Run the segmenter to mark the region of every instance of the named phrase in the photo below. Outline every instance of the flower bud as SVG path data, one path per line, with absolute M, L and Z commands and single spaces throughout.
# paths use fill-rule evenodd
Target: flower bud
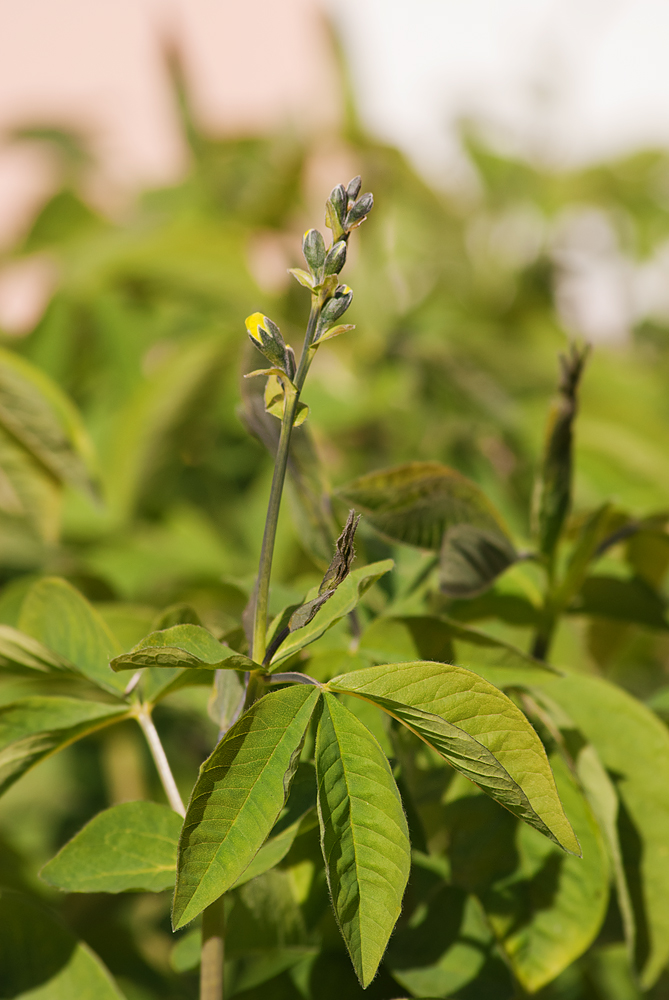
M 343 184 L 338 184 L 332 191 L 329 199 L 336 211 L 339 218 L 342 223 L 345 217 L 348 205 L 348 196 Z
M 360 224 L 366 217 L 373 207 L 373 195 L 370 193 L 366 193 L 356 201 L 348 212 L 345 221 L 345 226 L 347 230 Z
M 304 257 L 311 270 L 314 275 L 318 274 L 323 266 L 325 259 L 325 245 L 323 237 L 319 231 L 315 229 L 311 229 L 304 233 L 302 247 Z
M 324 264 L 324 275 L 327 276 L 339 273 L 345 265 L 347 252 L 347 247 L 345 241 L 335 242 L 328 252 Z
M 347 285 L 339 285 L 332 298 L 327 301 L 322 310 L 319 325 L 319 331 L 323 331 L 330 325 L 337 321 L 349 307 L 351 303 L 353 295 L 352 291 Z
M 359 194 L 361 186 L 361 176 L 359 175 L 350 181 L 346 189 L 347 196 L 349 202 L 355 201 Z
M 288 353 L 290 349 L 286 346 L 278 326 L 268 317 L 258 311 L 246 318 L 246 328 L 251 341 L 270 362 L 273 366 L 283 369 L 291 378 L 289 370 L 290 362 Z

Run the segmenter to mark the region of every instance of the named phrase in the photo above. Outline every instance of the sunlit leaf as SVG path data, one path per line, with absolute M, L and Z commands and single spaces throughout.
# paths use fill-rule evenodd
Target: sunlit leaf
M 208 668 L 212 670 L 224 668 L 247 670 L 256 668 L 257 664 L 245 656 L 218 642 L 211 633 L 201 626 L 189 624 L 180 624 L 164 630 L 153 632 L 140 641 L 132 650 L 112 659 L 110 665 L 114 671 L 134 670 L 143 667 L 188 668 Z
M 137 801 L 118 804 L 98 814 L 75 835 L 42 870 L 40 875 L 48 884 L 68 892 L 103 892 L 116 893 L 131 890 L 158 892 L 174 885 L 178 840 L 183 819 L 167 806 L 152 802 Z
M 394 564 L 392 560 L 384 560 L 352 571 L 340 585 L 333 596 L 323 605 L 312 620 L 307 625 L 290 635 L 272 658 L 270 667 L 273 671 L 283 662 L 300 650 L 317 639 L 338 621 L 355 608 L 366 591 L 386 573 L 392 569 Z M 317 587 L 316 594 L 307 595 L 308 600 L 317 594 Z
M 252 861 L 270 832 L 286 800 L 307 727 L 319 695 L 313 686 L 295 685 L 266 695 L 253 705 L 228 732 L 202 766 L 190 800 L 179 846 L 178 874 L 173 909 L 173 921 L 175 929 L 186 924 L 237 881 Z
M 367 987 L 375 975 L 400 911 L 410 866 L 410 847 L 408 830 L 400 796 L 386 756 L 370 732 L 336 698 L 325 693 L 316 740 L 316 765 L 318 784 L 318 803 L 323 854 L 335 915 L 362 987 Z
M 363 698 L 372 702 L 401 723 L 449 762 L 452 766 L 516 816 L 524 820 L 552 839 L 552 834 L 538 814 L 534 810 L 520 785 L 513 779 L 490 751 L 465 731 L 428 712 L 402 704 L 378 694 L 366 692 Z M 339 680 L 337 691 L 346 682 Z M 377 689 L 383 686 L 376 684 Z
M 330 689 L 356 694 L 362 697 L 379 697 L 435 715 L 463 730 L 486 748 L 523 791 L 531 807 L 522 817 L 568 852 L 580 855 L 580 848 L 559 800 L 553 776 L 541 741 L 524 715 L 503 692 L 472 672 L 452 665 L 418 661 L 416 662 L 374 667 L 342 675 L 329 682 Z
M 16 1000 L 75 1000 L 125 1000 L 123 996 L 100 959 L 37 900 L 9 889 L 1 889 L 0 894 L 0 967 L 2 971 L 1 996 Z
M 91 732 L 129 716 L 127 706 L 103 704 L 66 697 L 28 697 L 0 707 L 0 791 L 4 791 L 24 773 L 38 762 Z

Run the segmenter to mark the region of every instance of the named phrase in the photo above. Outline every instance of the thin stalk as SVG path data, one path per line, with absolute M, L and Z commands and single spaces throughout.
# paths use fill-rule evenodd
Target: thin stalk
M 556 582 L 555 557 L 552 553 L 546 566 L 547 582 L 540 622 L 535 633 L 531 649 L 531 655 L 537 659 L 543 661 L 547 660 L 557 624 L 560 611 L 560 603 L 558 599 Z
M 224 994 L 224 938 L 225 930 L 224 897 L 222 896 L 203 911 L 202 930 L 201 969 L 200 974 L 200 1000 L 223 1000 Z
M 267 617 L 270 579 L 278 519 L 290 448 L 290 443 L 297 406 L 312 357 L 310 345 L 314 335 L 321 308 L 320 298 L 312 301 L 310 316 L 295 381 L 296 392 L 289 397 L 287 393 L 267 512 L 257 579 L 251 656 L 258 663 L 262 663 L 266 650 Z M 256 679 L 252 676 L 249 683 L 249 698 L 253 686 Z
M 186 811 L 171 770 L 167 757 L 152 719 L 150 707 L 146 705 L 141 705 L 137 707 L 136 718 L 144 734 L 166 795 L 171 808 L 184 818 Z

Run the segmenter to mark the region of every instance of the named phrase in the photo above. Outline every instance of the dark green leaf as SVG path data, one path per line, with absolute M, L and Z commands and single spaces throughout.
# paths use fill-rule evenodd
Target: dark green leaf
M 589 615 L 638 624 L 657 629 L 666 630 L 668 626 L 665 615 L 665 603 L 656 591 L 639 578 L 625 579 L 599 575 L 586 578 L 578 594 L 568 609 L 570 613 Z
M 207 668 L 212 670 L 224 668 L 246 670 L 255 669 L 258 665 L 247 657 L 218 642 L 210 632 L 200 626 L 189 624 L 180 624 L 167 629 L 151 633 L 130 651 L 114 658 L 110 665 L 114 671 L 135 670 L 144 667 L 183 668 Z
M 68 892 L 101 892 L 116 893 L 132 890 L 155 892 L 174 886 L 178 840 L 183 820 L 167 806 L 152 802 L 138 801 L 118 804 L 97 815 L 76 834 L 42 870 L 40 875 L 49 884 Z
M 434 878 L 428 898 L 418 912 L 412 914 L 410 921 L 392 936 L 386 961 L 395 980 L 414 996 L 430 998 L 458 996 L 461 989 L 463 996 L 478 1000 L 478 995 L 492 999 L 509 996 L 505 989 L 507 978 L 503 968 L 493 967 L 492 976 L 485 967 L 495 943 L 477 899 L 450 885 L 440 884 Z M 471 984 L 468 992 L 463 992 L 467 984 Z
M 314 828 L 318 823 L 316 811 L 313 807 L 301 817 L 275 835 L 269 838 L 260 849 L 248 867 L 233 885 L 236 887 L 242 885 L 275 867 L 287 854 L 298 836 Z
M 116 677 L 109 667 L 109 659 L 120 652 L 120 647 L 100 616 L 84 597 L 67 581 L 56 577 L 41 579 L 32 586 L 23 603 L 19 620 L 19 629 L 38 640 L 73 665 L 85 676 L 99 685 L 117 694 L 123 691 L 127 682 L 122 678 Z
M 557 673 L 550 665 L 535 659 L 510 644 L 445 617 L 423 616 L 380 617 L 373 620 L 364 633 L 357 649 L 377 663 L 405 662 L 419 659 L 458 664 L 481 674 L 497 686 L 511 683 L 518 684 L 532 683 L 533 679 L 542 679 L 548 673 Z
M 355 608 L 366 591 L 382 576 L 393 568 L 394 564 L 392 560 L 384 560 L 352 571 L 340 585 L 334 594 L 307 625 L 292 633 L 280 647 L 271 660 L 271 669 L 275 670 L 279 665 L 298 651 L 316 640 L 338 621 Z
M 399 914 L 410 867 L 409 835 L 400 797 L 387 758 L 372 735 L 336 698 L 326 692 L 316 738 L 316 764 L 318 784 L 318 801 L 322 846 L 328 880 L 336 917 L 360 982 L 365 989 L 374 977 Z
M 0 984 L 0 996 L 14 1000 L 101 1000 L 125 1000 L 108 971 L 92 950 L 79 940 L 52 914 L 39 902 L 23 894 L 3 888 L 0 892 L 0 968 L 3 972 Z
M 440 588 L 443 593 L 454 598 L 463 598 L 480 594 L 505 570 L 516 561 L 517 556 L 513 545 L 507 536 L 498 529 L 489 530 L 466 524 L 459 524 L 449 529 L 445 534 L 440 556 Z
M 669 772 L 669 733 L 663 723 L 644 705 L 618 687 L 598 678 L 581 674 L 551 680 L 547 693 L 564 709 L 595 748 L 604 766 L 614 781 L 621 803 L 619 826 L 624 865 L 635 911 L 637 930 L 636 958 L 643 990 L 650 988 L 657 979 L 669 956 L 669 794 L 666 777 Z
M 436 462 L 415 462 L 363 476 L 338 490 L 338 495 L 366 516 L 366 520 L 389 539 L 426 549 L 440 551 L 441 589 L 451 596 L 460 597 L 478 593 L 515 560 L 516 554 L 506 529 L 500 517 L 478 486 L 456 471 Z
M 319 696 L 314 686 L 295 685 L 266 695 L 253 705 L 228 732 L 202 766 L 190 799 L 179 848 L 178 874 L 173 910 L 174 928 L 182 927 L 235 883 L 251 863 L 270 832 L 286 800 L 308 724 Z
M 104 704 L 64 697 L 29 697 L 0 707 L 0 791 L 4 791 L 26 771 L 41 760 L 95 730 L 128 717 L 128 706 Z
M 516 840 L 519 861 L 513 873 L 496 881 L 489 889 L 480 893 L 488 921 L 506 955 L 514 974 L 526 991 L 533 993 L 554 979 L 589 947 L 598 933 L 605 915 L 608 899 L 609 868 L 603 840 L 588 804 L 561 759 L 555 756 L 551 761 L 561 797 L 568 810 L 583 849 L 583 858 L 561 854 L 526 826 L 519 827 Z
M 437 462 L 414 462 L 366 475 L 338 489 L 337 494 L 362 514 L 378 530 L 392 540 L 434 551 L 440 551 L 445 533 L 452 527 L 463 524 L 506 535 L 504 527 L 498 515 L 479 487 L 456 471 Z
M 472 736 L 492 754 L 521 789 L 529 801 L 532 810 L 522 817 L 568 852 L 580 855 L 580 848 L 561 805 L 549 763 L 539 737 L 526 718 L 507 696 L 481 677 L 463 668 L 445 664 L 418 661 L 370 668 L 345 674 L 328 682 L 332 690 L 356 694 L 362 697 L 380 697 L 436 715 Z

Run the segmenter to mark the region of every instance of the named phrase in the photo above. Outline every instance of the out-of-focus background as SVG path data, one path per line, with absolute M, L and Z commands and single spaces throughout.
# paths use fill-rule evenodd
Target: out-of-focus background
M 477 481 L 504 514 L 521 548 L 529 544 L 531 495 L 560 353 L 572 339 L 592 343 L 576 437 L 575 518 L 607 501 L 636 518 L 669 509 L 669 5 L 659 0 L 374 0 L 0 0 L 0 346 L 37 366 L 71 397 L 93 442 L 97 500 L 8 450 L 0 490 L 0 622 L 16 625 L 22 598 L 38 573 L 64 575 L 86 594 L 127 649 L 147 632 L 161 607 L 185 600 L 219 632 L 237 620 L 249 594 L 260 544 L 272 462 L 240 420 L 241 368 L 255 366 L 243 319 L 258 308 L 278 322 L 287 340 L 300 347 L 309 297 L 286 273 L 301 262 L 301 235 L 308 226 L 323 227 L 323 204 L 332 186 L 359 173 L 376 202 L 368 222 L 353 235 L 345 279 L 355 291 L 349 319 L 357 328 L 318 352 L 306 390 L 312 431 L 329 480 L 334 485 L 376 468 L 417 459 L 446 462 Z M 159 793 L 148 760 L 143 772 L 123 763 L 142 754 L 129 733 L 74 746 L 37 769 L 3 798 L 0 829 L 36 870 L 82 823 L 106 804 Z M 665 681 L 669 654 L 665 632 L 626 624 L 605 634 L 575 614 L 560 624 L 555 660 L 614 678 L 642 698 Z M 142 900 L 117 903 L 143 941 L 130 960 L 86 930 L 131 997 L 163 997 L 170 944 L 165 904 Z M 217 734 L 206 714 L 206 693 L 194 689 L 156 713 L 185 794 Z M 273 608 L 298 600 L 319 577 L 319 560 L 284 506 L 277 547 Z M 467 619 L 527 648 L 528 632 L 512 621 L 490 621 L 478 604 Z M 660 589 L 668 561 L 663 547 L 651 582 Z M 627 574 L 622 559 L 610 559 L 608 574 Z M 512 573 L 497 586 L 515 593 L 520 585 Z M 68 920 L 87 923 L 75 899 Z M 360 530 L 372 557 L 380 544 Z

